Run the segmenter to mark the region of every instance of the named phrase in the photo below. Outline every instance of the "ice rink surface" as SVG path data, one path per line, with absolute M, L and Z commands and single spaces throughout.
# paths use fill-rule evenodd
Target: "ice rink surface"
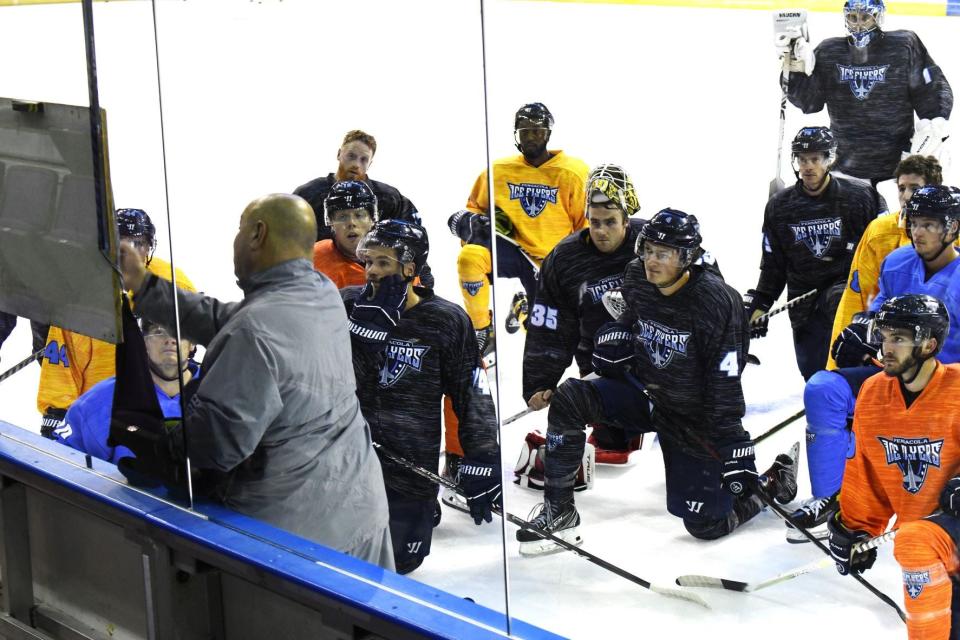
M 485 164 L 483 74 L 478 3 L 470 1 L 278 2 L 158 2 L 157 17 L 166 160 L 160 145 L 160 123 L 151 6 L 143 2 L 99 4 L 95 9 L 101 102 L 108 112 L 112 180 L 116 205 L 146 208 L 160 229 L 160 256 L 169 257 L 164 176 L 167 184 L 175 262 L 206 292 L 230 301 L 241 297 L 232 273 L 231 242 L 245 203 L 264 193 L 286 191 L 333 169 L 340 138 L 347 129 L 362 128 L 377 136 L 379 147 L 370 176 L 397 186 L 417 204 L 432 238 L 430 258 L 440 295 L 459 301 L 455 266 L 458 243 L 444 227 L 448 214 L 462 207 L 474 179 Z M 762 213 L 775 165 L 779 101 L 770 12 L 537 2 L 487 2 L 486 30 L 491 156 L 512 155 L 512 114 L 523 102 L 543 101 L 557 117 L 550 148 L 565 150 L 591 164 L 621 163 L 634 177 L 646 217 L 669 205 L 695 214 L 728 282 L 742 292 L 757 283 Z M 642 637 L 652 633 L 682 638 L 808 638 L 816 636 L 903 638 L 906 631 L 893 611 L 859 585 L 827 568 L 753 594 L 700 590 L 712 610 L 656 595 L 567 553 L 535 558 L 519 558 L 512 525 L 506 528 L 510 614 L 574 638 Z M 763 579 L 821 557 L 812 545 L 787 545 L 782 522 L 768 510 L 726 539 L 709 543 L 694 540 L 665 509 L 663 469 L 659 448 L 650 436 L 626 468 L 599 467 L 594 489 L 577 495 L 584 548 L 648 580 L 668 586 L 680 574 L 697 573 L 748 581 Z M 4 71 L 0 96 L 87 104 L 79 5 L 0 8 L 0 52 L 7 58 L 42 41 L 43 51 Z M 499 524 L 478 529 L 463 515 L 446 509 L 428 560 L 411 577 L 504 611 L 504 580 Z M 801 408 L 802 380 L 796 370 L 788 321 L 782 315 L 750 349 L 763 363 L 744 372 L 748 430 L 755 436 Z M 960 88 L 959 20 L 887 15 L 886 29 L 914 29 L 955 86 Z M 530 428 L 547 429 L 544 411 L 512 424 L 501 432 L 506 509 L 522 518 L 542 496 L 509 484 L 520 445 Z M 40 426 L 35 404 L 39 368 L 34 365 L 0 385 L 0 418 L 35 430 Z M 498 336 L 499 405 L 503 417 L 519 412 L 523 334 Z M 886 545 L 866 578 L 901 603 L 899 571 Z M 757 447 L 760 470 L 804 434 L 802 419 Z M 0 353 L 3 369 L 30 353 L 28 324 L 22 321 Z M 843 34 L 839 1 L 836 14 L 810 14 L 812 40 Z M 827 123 L 825 114 L 804 116 L 791 106 L 787 116 L 787 141 L 803 125 Z M 519 281 L 499 280 L 495 289 L 500 322 Z M 800 498 L 810 495 L 805 459 L 801 460 Z M 896 193 L 888 183 L 882 190 L 893 208 Z M 958 184 L 958 171 L 951 167 L 946 182 Z M 789 157 L 785 155 L 783 177 L 790 184 Z

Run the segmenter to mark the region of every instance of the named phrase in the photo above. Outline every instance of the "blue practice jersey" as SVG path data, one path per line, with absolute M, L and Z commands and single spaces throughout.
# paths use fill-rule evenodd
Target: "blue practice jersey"
M 937 298 L 943 302 L 948 311 L 950 319 L 950 328 L 943 348 L 937 357 L 941 362 L 948 363 L 960 362 L 960 282 L 955 275 L 960 267 L 960 258 L 955 259 L 945 267 L 929 278 L 926 277 L 924 262 L 912 246 L 903 246 L 890 253 L 882 263 L 879 281 L 879 293 L 870 305 L 869 311 L 874 314 L 888 298 L 908 294 L 926 294 Z
M 114 464 L 123 457 L 135 457 L 135 453 L 123 446 L 112 447 L 107 445 L 110 426 L 115 384 L 116 377 L 111 377 L 102 381 L 80 396 L 71 406 L 66 415 L 65 424 L 54 432 L 56 440 L 73 448 Z M 154 385 L 161 410 L 165 418 L 172 419 L 181 418 L 180 396 L 169 397 L 158 386 Z

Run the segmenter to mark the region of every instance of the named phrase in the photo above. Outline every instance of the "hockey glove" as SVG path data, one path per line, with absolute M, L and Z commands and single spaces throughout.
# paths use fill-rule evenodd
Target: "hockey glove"
M 135 458 L 126 457 L 119 460 L 117 467 L 132 485 L 150 487 L 165 485 L 169 487 L 177 487 L 185 482 L 185 466 L 181 447 L 177 446 L 182 440 L 182 423 L 178 420 L 161 420 L 146 414 L 120 411 L 111 419 L 108 445 L 113 446 L 122 445 L 134 452 Z
M 491 237 L 490 220 L 487 215 L 479 214 L 466 210 L 461 210 L 451 215 L 448 221 L 448 226 L 452 233 L 468 244 L 474 244 L 484 246 L 489 246 Z
M 501 464 L 492 457 L 490 462 L 477 459 L 463 458 L 460 462 L 458 473 L 458 482 L 460 489 L 467 501 L 471 516 L 474 520 L 475 524 L 480 525 L 483 521 L 492 522 L 492 508 L 502 509 Z
M 947 482 L 941 493 L 939 503 L 942 511 L 956 518 L 960 516 L 960 477 L 954 477 Z
M 792 61 L 790 67 L 790 71 L 797 72 L 802 72 L 811 77 L 814 70 L 816 62 L 814 47 L 807 39 L 801 37 L 793 41 Z
M 56 438 L 55 432 L 60 431 L 62 432 L 66 425 L 66 410 L 48 407 L 42 417 L 40 433 L 43 437 L 55 440 Z
M 375 294 L 373 285 L 368 282 L 357 299 L 350 317 L 350 332 L 360 343 L 373 349 L 379 348 L 385 344 L 390 333 L 398 323 L 407 298 L 407 283 L 398 275 L 393 275 L 379 281 Z
M 592 364 L 595 372 L 602 377 L 616 378 L 622 377 L 634 362 L 635 356 L 632 332 L 621 324 L 614 322 L 608 322 L 600 327 L 594 337 L 594 346 L 592 358 Z
M 918 154 L 926 156 L 931 155 L 939 158 L 940 146 L 949 138 L 948 123 L 944 117 L 938 117 L 931 120 L 925 119 L 919 120 L 914 134 L 911 141 L 910 155 Z
M 872 549 L 865 553 L 855 554 L 852 548 L 859 542 L 870 539 L 870 535 L 864 531 L 851 531 L 841 522 L 839 512 L 828 519 L 829 539 L 829 548 L 839 573 L 845 575 L 852 572 L 857 574 L 861 574 L 873 565 L 877 556 L 877 549 Z
M 722 473 L 721 484 L 734 496 L 748 495 L 754 491 L 758 482 L 758 476 L 755 466 L 755 459 L 754 444 L 752 440 L 748 439 L 718 446 L 717 452 L 722 461 Z
M 759 319 L 772 307 L 774 300 L 768 295 L 751 288 L 743 297 L 744 309 L 750 323 L 750 332 L 751 338 L 761 338 L 767 335 L 769 319 L 765 318 Z
M 862 366 L 869 363 L 871 359 L 878 356 L 878 347 L 868 342 L 868 330 L 869 326 L 862 316 L 857 316 L 852 323 L 845 328 L 836 338 L 831 349 L 831 354 L 838 367 L 842 368 Z
M 435 284 L 435 278 L 429 265 L 424 263 L 419 275 L 420 285 L 429 289 L 433 289 Z
M 514 228 L 514 224 L 503 210 L 496 206 L 495 211 L 495 230 L 497 234 L 509 238 L 513 238 Z

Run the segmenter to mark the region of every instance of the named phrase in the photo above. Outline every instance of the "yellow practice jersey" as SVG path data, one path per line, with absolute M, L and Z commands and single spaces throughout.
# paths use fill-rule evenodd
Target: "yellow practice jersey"
M 866 311 L 872 301 L 879 291 L 879 276 L 883 260 L 894 250 L 911 242 L 900 220 L 900 213 L 889 213 L 878 217 L 869 223 L 856 249 L 851 266 L 847 284 L 838 307 L 832 330 L 831 345 L 836 338 L 852 321 L 855 314 Z M 828 354 L 827 370 L 837 369 L 836 361 Z
M 495 206 L 505 213 L 513 224 L 514 229 L 512 237 L 526 253 L 539 262 L 565 237 L 586 226 L 585 207 L 585 187 L 589 169 L 582 160 L 567 155 L 562 151 L 550 151 L 552 158 L 539 167 L 533 167 L 520 155 L 495 161 L 493 165 L 494 179 Z M 487 172 L 483 171 L 475 181 L 466 208 L 478 213 L 488 213 L 489 209 Z
M 115 345 L 56 327 L 51 325 L 42 361 L 37 403 L 38 410 L 43 413 L 49 408 L 66 409 L 82 394 L 104 379 L 115 375 Z M 159 258 L 153 258 L 148 266 L 148 271 L 162 278 L 171 279 L 171 268 L 169 263 Z M 177 286 L 192 293 L 196 291 L 192 282 L 181 270 L 176 269 Z

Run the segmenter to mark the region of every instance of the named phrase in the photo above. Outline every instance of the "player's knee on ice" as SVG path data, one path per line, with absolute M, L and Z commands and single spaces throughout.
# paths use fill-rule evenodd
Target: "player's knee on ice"
M 686 519 L 683 520 L 685 528 L 693 537 L 703 540 L 715 540 L 725 536 L 732 532 L 736 525 L 736 517 L 732 512 L 725 517 L 717 519 L 695 521 Z

